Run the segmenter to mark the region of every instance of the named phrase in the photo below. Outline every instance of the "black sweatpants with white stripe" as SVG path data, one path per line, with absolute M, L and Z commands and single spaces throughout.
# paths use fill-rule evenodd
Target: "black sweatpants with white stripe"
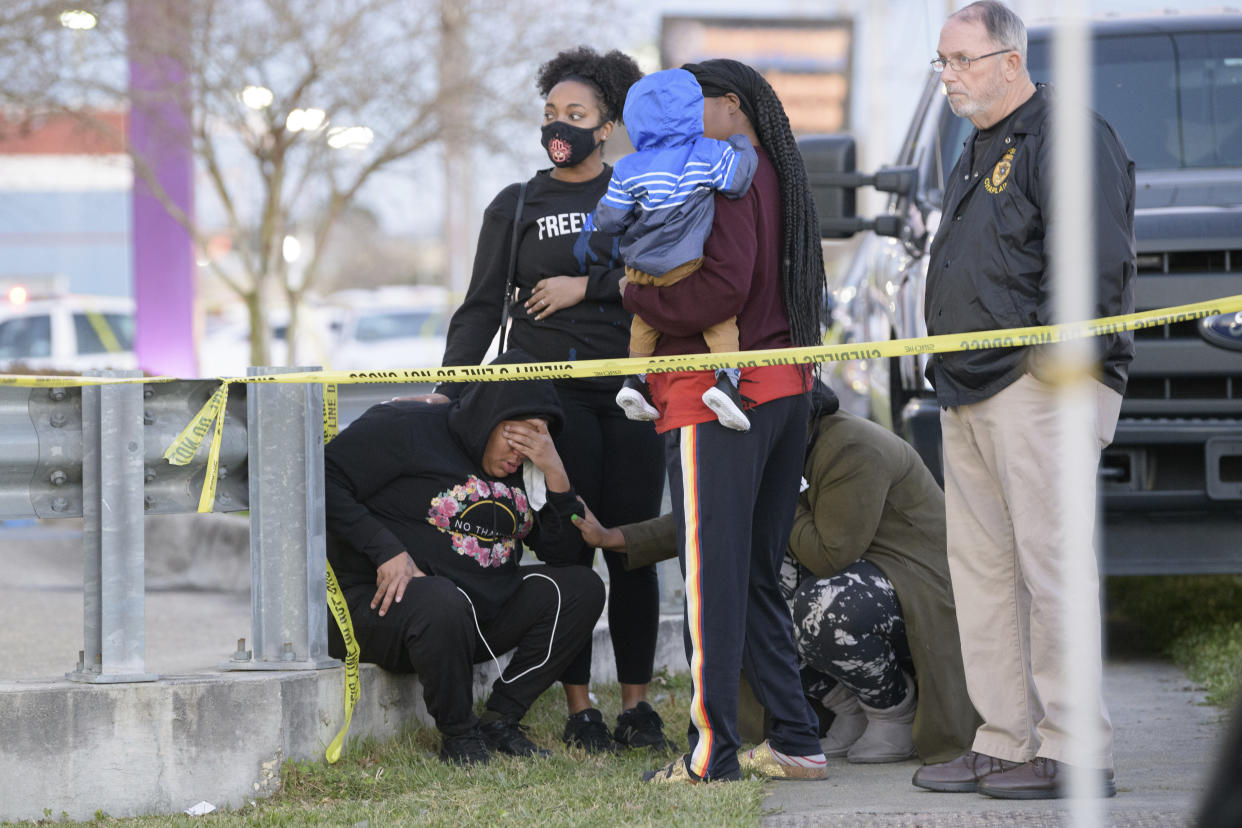
M 495 683 L 485 707 L 503 716 L 520 720 L 538 696 L 554 683 L 590 637 L 604 606 L 604 587 L 597 573 L 586 567 L 522 566 L 523 582 L 516 592 L 494 617 L 479 626 L 468 598 L 447 577 L 427 576 L 410 580 L 401 603 L 393 603 L 384 617 L 369 607 L 377 589 L 367 584 L 344 589 L 362 661 L 376 664 L 395 673 L 417 673 L 423 687 L 426 706 L 441 733 L 451 736 L 467 733 L 479 722 L 473 711 L 473 665 L 514 650 L 512 659 Z M 329 617 L 329 654 L 344 659 L 345 647 L 334 619 Z

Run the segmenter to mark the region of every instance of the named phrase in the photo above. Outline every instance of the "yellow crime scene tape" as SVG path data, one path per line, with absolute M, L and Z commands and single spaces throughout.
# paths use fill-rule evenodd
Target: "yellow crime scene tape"
M 0 375 L 0 387 L 34 387 L 43 388 L 66 387 L 79 387 L 120 384 L 151 383 L 175 382 L 180 378 L 169 376 L 132 377 L 98 377 L 75 375 Z
M 644 358 L 624 358 L 538 363 L 424 368 L 401 370 L 296 372 L 240 378 L 230 381 L 253 383 L 425 383 L 587 378 L 681 371 L 703 371 L 729 367 L 758 367 L 775 365 L 806 364 L 1037 345 L 1087 338 L 1242 311 L 1242 294 L 1214 300 L 1081 322 L 881 341 L 712 354 L 706 353 Z
M 1242 311 L 1242 294 L 1213 300 L 1130 314 L 1072 323 L 860 343 L 831 344 L 794 348 L 642 358 L 624 358 L 541 363 L 422 368 L 372 371 L 317 371 L 241 377 L 215 377 L 224 384 L 239 383 L 424 383 L 584 378 L 681 371 L 712 370 L 724 367 L 751 367 L 843 361 L 1009 347 L 1018 347 L 1087 338 Z M 70 387 L 113 384 L 171 382 L 179 378 L 165 376 L 122 378 L 34 375 L 0 375 L 0 387 Z M 201 439 L 186 446 L 200 446 Z
M 214 504 L 222 430 L 228 395 L 229 381 L 225 379 L 187 426 L 183 429 L 165 451 L 163 457 L 172 465 L 182 466 L 192 462 L 207 432 L 214 429 L 213 438 L 208 457 L 208 465 L 197 511 L 201 513 L 211 512 Z
M 325 383 L 323 391 L 323 420 L 324 440 L 325 446 L 336 436 L 339 430 L 338 423 L 338 402 L 337 387 L 335 383 Z
M 227 388 L 230 383 L 319 383 L 327 385 L 361 383 L 458 382 L 585 378 L 679 371 L 703 371 L 729 367 L 753 367 L 830 362 L 1037 345 L 1069 341 L 1242 311 L 1242 294 L 1221 299 L 1073 323 L 859 343 L 851 343 L 713 354 L 697 354 L 644 358 L 624 358 L 544 363 L 520 363 L 378 371 L 312 371 L 221 379 L 221 387 L 165 452 L 171 463 L 187 462 L 197 453 L 214 417 L 215 428 L 199 511 L 210 511 L 215 498 L 217 474 L 212 458 L 218 458 Z
M 341 729 L 331 742 L 325 753 L 326 760 L 331 764 L 339 759 L 352 719 L 352 713 L 361 695 L 359 673 L 360 649 L 355 636 L 348 607 L 331 566 L 328 562 L 326 568 L 328 606 L 337 624 L 346 648 L 344 700 L 345 720 Z M 335 384 L 327 384 L 324 388 L 323 425 L 325 446 L 338 434 L 337 403 L 337 389 Z
M 360 649 L 355 637 L 348 607 L 331 566 L 327 563 L 327 603 L 341 633 L 346 648 L 344 702 L 345 720 L 341 729 L 326 749 L 325 757 L 329 764 L 338 761 L 351 723 L 353 710 L 360 698 L 360 684 L 359 673 Z

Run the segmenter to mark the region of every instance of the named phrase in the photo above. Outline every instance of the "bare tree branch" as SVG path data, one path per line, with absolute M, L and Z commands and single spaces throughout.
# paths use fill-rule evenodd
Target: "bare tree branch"
M 265 304 L 277 291 L 295 304 L 322 279 L 338 224 L 356 207 L 368 183 L 390 171 L 437 163 L 432 151 L 448 138 L 495 152 L 505 151 L 513 125 L 537 123 L 534 77 L 537 66 L 560 50 L 585 41 L 597 46 L 617 0 L 599 0 L 568 15 L 549 15 L 542 0 L 461 0 L 455 4 L 462 52 L 446 75 L 439 60 L 442 0 L 194 0 L 167 4 L 165 13 L 189 16 L 189 41 L 127 43 L 125 0 L 95 0 L 99 26 L 90 32 L 68 32 L 58 21 L 65 4 L 51 0 L 8 0 L 0 5 L 0 109 L 9 123 L 39 112 L 72 111 L 90 124 L 100 110 L 143 106 L 148 113 L 169 107 L 189 124 L 186 136 L 203 181 L 194 211 L 181 210 L 155 175 L 158 164 L 124 139 L 136 175 L 189 234 L 200 253 L 213 249 L 207 240 L 226 234 L 236 263 L 209 260 L 208 269 L 243 300 L 251 312 L 252 359 L 267 359 Z M 185 78 L 161 99 L 154 93 L 130 94 L 127 71 L 131 60 L 183 67 Z M 281 245 L 286 234 L 310 235 L 299 284 L 290 284 Z M 373 138 L 366 147 L 334 148 L 338 129 L 365 128 Z M 324 123 L 316 129 L 298 129 L 294 110 L 322 110 Z M 242 101 L 246 86 L 270 90 L 270 102 Z M 164 138 L 177 138 L 177 125 L 169 123 Z

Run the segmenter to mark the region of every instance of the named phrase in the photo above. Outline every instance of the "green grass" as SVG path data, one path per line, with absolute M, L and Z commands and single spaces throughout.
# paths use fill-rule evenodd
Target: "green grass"
M 1220 706 L 1230 706 L 1238 696 L 1242 667 L 1242 575 L 1205 575 L 1201 576 L 1171 576 L 1113 577 L 1106 580 L 1110 623 L 1125 632 L 1120 636 L 1123 648 L 1134 648 L 1164 655 L 1185 669 L 1189 677 L 1207 690 L 1207 702 Z
M 388 741 L 352 740 L 336 766 L 319 761 L 285 762 L 280 793 L 235 811 L 199 817 L 180 816 L 114 819 L 101 815 L 97 823 L 140 826 L 179 825 L 212 828 L 227 826 L 367 825 L 371 828 L 400 825 L 464 826 L 517 825 L 563 826 L 580 825 L 757 825 L 764 793 L 760 780 L 697 786 L 644 784 L 640 772 L 666 764 L 673 756 L 635 751 L 605 758 L 566 748 L 560 741 L 566 714 L 563 694 L 557 684 L 539 699 L 524 721 L 534 742 L 554 751 L 549 760 L 496 758 L 486 767 L 460 768 L 447 766 L 438 760 L 439 735 L 430 728 L 409 728 Z M 687 677 L 660 675 L 652 685 L 652 702 L 665 721 L 667 733 L 684 749 L 690 687 Z M 619 686 L 597 686 L 598 705 L 609 721 L 619 712 Z

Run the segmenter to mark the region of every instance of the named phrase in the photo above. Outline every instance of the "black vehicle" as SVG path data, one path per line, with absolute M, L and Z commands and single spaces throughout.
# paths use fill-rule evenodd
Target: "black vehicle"
M 1138 312 L 1242 293 L 1242 13 L 1209 16 L 1170 15 L 1093 21 L 1093 106 L 1117 130 L 1137 167 L 1136 233 L 1139 263 L 1134 295 Z M 1137 331 L 1136 352 L 1114 442 L 1104 453 L 1100 470 L 1104 512 L 1105 568 L 1110 574 L 1242 572 L 1242 313 Z M 949 110 L 938 75 L 930 74 L 896 164 L 865 182 L 891 193 L 885 214 L 869 221 L 853 218 L 853 190 L 836 187 L 852 171 L 853 143 L 844 135 L 809 140 L 804 146 L 826 236 L 842 237 L 869 227 L 851 264 L 834 287 L 835 318 L 844 342 L 926 336 L 922 310 L 929 238 L 939 224 L 943 183 L 972 127 Z M 908 437 L 939 478 L 941 473 L 939 415 L 934 393 L 923 377 L 926 355 L 835 364 L 833 382 L 847 408 L 886 424 Z M 1052 29 L 1031 27 L 1027 62 L 1034 81 L 1051 81 Z

